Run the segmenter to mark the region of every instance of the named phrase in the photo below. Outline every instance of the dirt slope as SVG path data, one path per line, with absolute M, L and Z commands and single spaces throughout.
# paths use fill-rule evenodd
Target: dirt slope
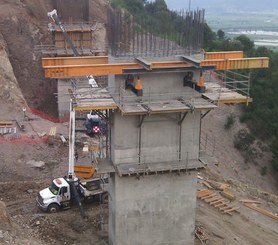
M 57 108 L 55 94 L 57 91 L 57 85 L 56 80 L 50 79 L 45 79 L 43 71 L 41 67 L 41 56 L 39 52 L 35 52 L 35 46 L 43 44 L 46 45 L 52 44 L 51 35 L 47 30 L 47 24 L 50 20 L 46 13 L 53 10 L 54 2 L 56 2 L 58 8 L 58 12 L 64 22 L 68 21 L 77 22 L 82 22 L 82 15 L 78 14 L 82 11 L 82 5 L 83 1 L 69 0 L 61 0 L 57 1 L 47 0 L 1 0 L 0 5 L 0 33 L 2 33 L 4 40 L 7 44 L 7 49 L 14 73 L 20 88 L 30 108 L 37 108 L 55 116 L 57 115 Z M 106 9 L 107 1 L 98 0 L 94 1 L 90 0 L 89 21 L 97 21 L 101 24 L 107 24 Z
M 226 105 L 220 105 L 217 109 L 210 112 L 202 121 L 202 133 L 203 137 L 207 136 L 215 144 L 214 155 L 220 164 L 217 166 L 211 165 L 210 167 L 215 171 L 219 173 L 223 179 L 234 179 L 248 185 L 256 186 L 266 191 L 273 193 L 277 195 L 278 191 L 277 187 L 278 185 L 277 174 L 272 169 L 271 161 L 272 157 L 269 147 L 263 142 L 258 139 L 254 144 L 259 154 L 252 160 L 246 162 L 242 152 L 234 148 L 234 142 L 237 134 L 240 129 L 246 129 L 247 125 L 240 123 L 241 106 L 239 105 L 232 106 Z M 225 129 L 225 125 L 227 118 L 232 113 L 235 117 L 235 122 L 231 129 Z M 261 167 L 268 167 L 265 175 L 261 175 Z
M 58 134 L 68 135 L 68 123 L 54 123 L 42 119 L 27 112 L 28 120 L 24 120 L 22 109 L 26 101 L 30 107 L 42 108 L 46 111 L 53 111 L 55 99 L 53 94 L 56 90 L 56 82 L 44 79 L 42 70 L 40 66 L 40 55 L 34 52 L 34 45 L 50 41 L 50 36 L 46 29 L 47 18 L 46 13 L 52 9 L 52 0 L 0 0 L 0 31 L 4 37 L 0 39 L 0 101 L 1 105 L 0 120 L 16 120 L 25 125 L 25 131 L 18 131 L 16 135 L 10 135 L 0 136 L 0 244 L 42 244 L 46 245 L 55 244 L 108 244 L 107 232 L 108 214 L 108 205 L 89 204 L 85 206 L 86 213 L 89 217 L 87 221 L 81 219 L 77 207 L 54 215 L 44 213 L 36 208 L 35 199 L 38 191 L 47 186 L 52 178 L 66 175 L 68 149 L 58 139 L 53 146 L 48 146 L 41 135 L 48 132 L 51 126 L 56 126 Z M 255 197 L 262 201 L 264 207 L 274 212 L 278 207 L 277 197 L 267 192 L 277 194 L 277 182 L 269 170 L 263 177 L 260 173 L 261 166 L 267 165 L 270 169 L 270 155 L 266 150 L 262 158 L 258 159 L 256 165 L 252 163 L 245 163 L 241 153 L 233 148 L 233 136 L 240 128 L 246 126 L 239 123 L 238 118 L 234 127 L 230 130 L 225 130 L 224 126 L 227 115 L 232 112 L 238 115 L 238 107 L 230 106 L 222 106 L 206 116 L 202 123 L 203 131 L 214 137 L 217 143 L 215 154 L 219 162 L 218 166 L 210 165 L 200 174 L 205 178 L 229 183 L 233 192 L 237 195 L 236 205 L 240 205 L 237 200 L 242 197 Z M 241 206 L 240 214 L 236 214 L 231 217 L 222 214 L 199 199 L 197 211 L 197 220 L 203 227 L 209 238 L 208 244 L 227 244 L 231 245 L 248 244 L 270 244 L 276 245 L 278 240 L 277 222 Z M 91 19 L 106 24 L 105 1 L 97 0 L 90 2 Z M 80 17 L 73 6 L 76 0 L 56 0 L 59 8 L 63 2 L 67 1 L 69 8 L 60 10 L 63 17 L 67 19 L 71 16 Z M 44 166 L 40 168 L 34 167 L 29 162 L 44 161 Z M 195 244 L 200 244 L 197 239 Z

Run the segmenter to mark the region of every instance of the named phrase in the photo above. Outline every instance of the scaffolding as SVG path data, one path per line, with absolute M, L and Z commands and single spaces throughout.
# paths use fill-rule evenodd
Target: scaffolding
M 248 75 L 244 75 L 237 72 L 225 70 L 226 71 L 207 72 L 205 76 L 205 82 L 206 90 L 204 94 L 203 92 L 203 97 L 217 104 L 243 103 L 249 104 L 248 103 L 252 102 L 252 98 L 250 96 L 250 72 Z

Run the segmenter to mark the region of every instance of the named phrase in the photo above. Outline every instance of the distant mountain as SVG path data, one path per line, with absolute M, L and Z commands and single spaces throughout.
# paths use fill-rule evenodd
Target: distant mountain
M 264 1 L 256 0 L 200 0 L 165 0 L 166 3 L 169 9 L 174 10 L 178 10 L 183 9 L 188 10 L 190 4 L 190 9 L 193 10 L 198 8 L 201 9 L 206 9 L 206 14 L 219 13 L 237 13 L 242 12 L 240 13 L 249 12 L 247 13 L 254 12 L 272 12 L 278 9 L 278 0 L 262 0 Z

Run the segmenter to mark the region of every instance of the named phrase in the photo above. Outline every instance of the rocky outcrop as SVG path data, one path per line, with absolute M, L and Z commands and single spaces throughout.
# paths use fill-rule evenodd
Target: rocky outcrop
M 26 106 L 26 102 L 24 98 L 18 85 L 18 83 L 13 71 L 13 68 L 10 62 L 8 53 L 6 43 L 1 33 L 0 34 L 0 99 L 6 102 L 10 102 L 12 105 L 19 106 Z

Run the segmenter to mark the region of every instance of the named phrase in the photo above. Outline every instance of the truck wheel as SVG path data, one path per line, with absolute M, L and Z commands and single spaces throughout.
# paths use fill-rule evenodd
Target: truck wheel
M 101 197 L 101 203 L 104 204 L 108 204 L 108 193 L 106 192 L 107 193 L 103 193 Z
M 58 204 L 50 204 L 48 207 L 48 212 L 51 213 L 56 213 L 57 212 L 59 208 Z

